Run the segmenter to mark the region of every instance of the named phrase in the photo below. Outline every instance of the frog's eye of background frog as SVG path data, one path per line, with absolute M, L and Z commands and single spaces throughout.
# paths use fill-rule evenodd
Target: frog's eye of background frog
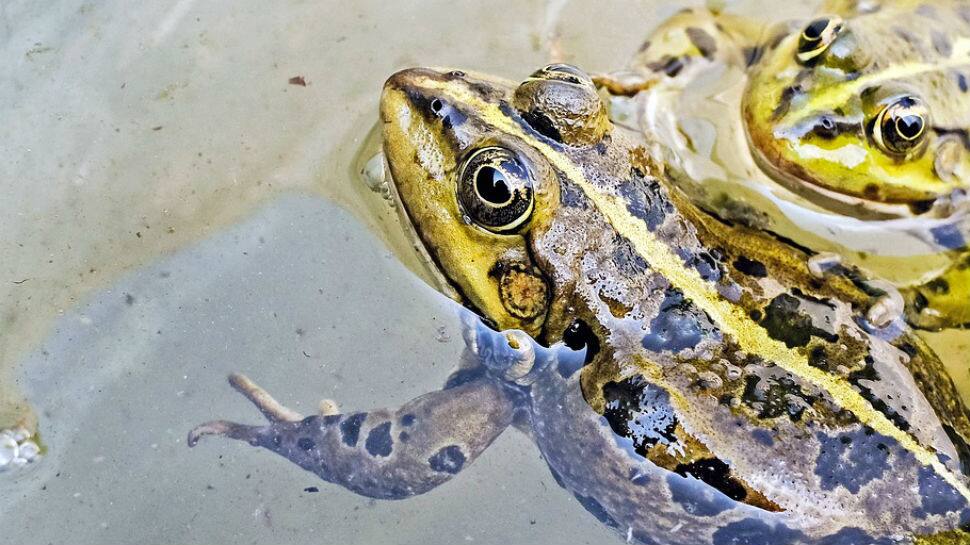
M 601 141 L 611 127 L 605 106 L 591 78 L 583 71 L 575 66 L 564 64 L 552 64 L 536 71 L 515 89 L 513 104 L 533 129 L 551 140 L 572 146 L 582 146 L 593 145 Z
M 910 96 L 905 96 L 886 104 L 870 122 L 868 128 L 870 136 L 875 144 L 886 153 L 907 158 L 912 157 L 925 149 L 926 135 L 926 128 L 929 123 L 929 113 L 924 103 L 916 97 Z
M 843 27 L 843 20 L 835 15 L 816 19 L 809 23 L 800 35 L 796 52 L 796 58 L 800 64 L 810 64 L 829 48 Z
M 458 180 L 457 196 L 462 209 L 474 223 L 492 232 L 503 233 L 517 231 L 530 219 L 534 206 L 533 184 L 532 177 L 527 168 L 516 154 L 506 148 L 496 147 L 485 147 L 473 151 L 464 161 Z

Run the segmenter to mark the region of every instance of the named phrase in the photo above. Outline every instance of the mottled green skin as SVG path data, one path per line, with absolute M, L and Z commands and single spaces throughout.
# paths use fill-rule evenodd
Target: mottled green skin
M 965 479 L 957 460 L 966 449 L 967 414 L 934 354 L 898 319 L 880 328 L 868 323 L 862 313 L 876 298 L 850 270 L 838 270 L 821 280 L 809 273 L 804 252 L 747 228 L 726 225 L 699 210 L 670 185 L 637 139 L 595 119 L 577 120 L 576 115 L 602 116 L 589 79 L 562 80 L 541 75 L 522 88 L 485 76 L 413 68 L 391 76 L 385 87 L 381 109 L 387 158 L 400 202 L 427 251 L 464 303 L 501 328 L 516 327 L 530 331 L 504 334 L 474 323 L 467 326 L 464 364 L 444 388 L 394 409 L 293 419 L 234 379 L 273 422 L 257 427 L 217 421 L 193 430 L 190 445 L 206 434 L 221 434 L 273 450 L 324 479 L 369 496 L 396 500 L 425 492 L 458 474 L 512 423 L 533 437 L 557 482 L 595 516 L 631 542 L 674 545 L 749 543 L 836 545 L 910 543 L 913 536 L 949 530 L 970 521 Z M 534 202 L 529 219 L 512 233 L 485 230 L 458 204 L 464 161 L 484 146 L 511 152 L 530 180 Z M 521 312 L 530 298 L 541 314 Z M 555 116 L 558 107 L 574 116 Z

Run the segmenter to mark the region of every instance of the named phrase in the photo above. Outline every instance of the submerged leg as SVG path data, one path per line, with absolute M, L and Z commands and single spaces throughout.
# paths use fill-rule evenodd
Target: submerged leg
M 364 496 L 386 499 L 399 499 L 423 493 L 448 480 L 476 458 L 513 421 L 514 402 L 504 388 L 495 380 L 486 376 L 454 387 L 420 396 L 397 409 L 385 409 L 347 414 L 317 415 L 305 418 L 281 405 L 257 385 L 242 375 L 232 375 L 229 383 L 255 404 L 270 422 L 263 426 L 249 426 L 221 420 L 200 425 L 189 433 L 188 444 L 194 447 L 204 435 L 220 435 L 267 448 L 327 480 Z

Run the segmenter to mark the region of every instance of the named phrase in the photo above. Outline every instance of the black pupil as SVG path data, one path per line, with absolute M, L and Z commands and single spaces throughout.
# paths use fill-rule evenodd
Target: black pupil
M 441 101 L 439 99 L 435 98 L 436 99 L 433 99 L 430 105 L 432 112 L 437 113 L 442 109 L 443 105 Z
M 912 139 L 919 135 L 923 128 L 923 120 L 920 116 L 914 115 L 905 115 L 897 121 L 896 125 L 898 130 L 902 136 L 908 139 Z
M 806 39 L 814 41 L 820 39 L 824 30 L 829 26 L 829 19 L 818 19 L 809 24 L 803 33 Z
M 476 189 L 481 198 L 490 203 L 495 204 L 502 204 L 508 202 L 511 197 L 511 191 L 504 174 L 496 168 L 489 166 L 482 166 L 476 174 Z

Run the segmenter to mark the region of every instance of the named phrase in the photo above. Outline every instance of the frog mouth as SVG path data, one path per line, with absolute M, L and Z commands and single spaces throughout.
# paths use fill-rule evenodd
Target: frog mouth
M 828 211 L 862 220 L 874 221 L 910 218 L 915 216 L 912 207 L 904 203 L 892 203 L 868 199 L 834 190 L 826 186 L 823 181 L 812 175 L 800 165 L 784 158 L 774 148 L 761 145 L 749 130 L 744 132 L 748 135 L 748 148 L 757 165 L 770 179 L 799 196 Z
M 421 236 L 412 219 L 406 204 L 400 194 L 387 158 L 386 154 L 382 152 L 382 160 L 388 192 L 397 214 L 401 228 L 404 232 L 407 239 L 417 253 L 425 273 L 433 279 L 435 285 L 433 287 L 449 298 L 467 307 L 469 306 L 469 301 L 442 271 L 441 265 L 428 247 L 426 242 Z

